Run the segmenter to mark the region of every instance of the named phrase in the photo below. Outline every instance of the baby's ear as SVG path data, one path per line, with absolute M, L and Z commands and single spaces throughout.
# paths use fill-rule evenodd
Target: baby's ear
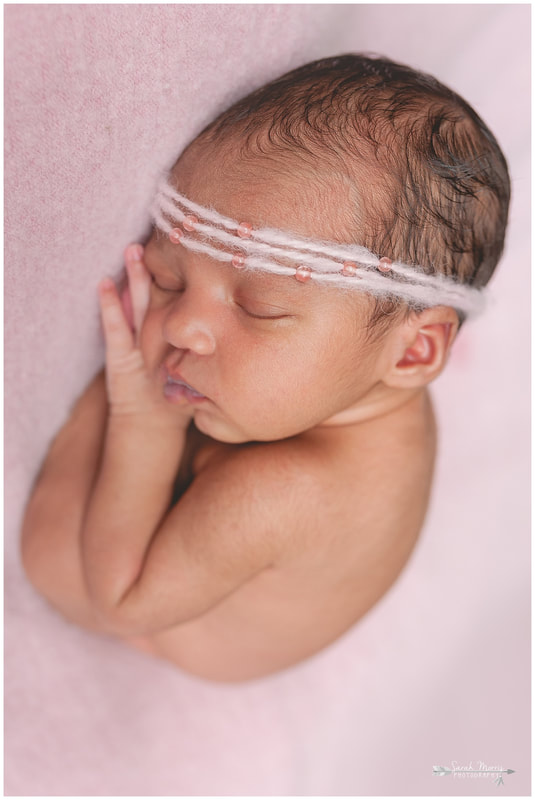
M 399 350 L 389 371 L 383 380 L 389 386 L 399 388 L 413 388 L 426 385 L 436 378 L 445 367 L 451 346 L 459 327 L 459 320 L 457 314 L 453 308 L 438 306 L 410 316 L 399 328 Z

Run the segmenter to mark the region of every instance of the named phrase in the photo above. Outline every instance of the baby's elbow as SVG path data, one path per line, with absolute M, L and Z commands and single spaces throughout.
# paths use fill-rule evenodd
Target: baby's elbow
M 26 520 L 23 525 L 20 543 L 20 557 L 22 566 L 25 574 L 29 582 L 39 591 L 43 594 L 43 587 L 46 583 L 49 576 L 46 562 L 43 551 L 42 538 L 37 531 L 28 524 Z
M 115 587 L 111 589 L 97 582 L 89 581 L 87 585 L 89 600 L 93 609 L 98 616 L 107 633 L 121 638 L 145 635 L 150 632 L 147 617 L 147 610 L 144 604 L 133 604 L 130 600 L 132 588 L 120 591 Z
M 38 492 L 34 492 L 27 504 L 24 513 L 19 543 L 19 553 L 23 569 L 30 583 L 42 594 L 46 593 L 46 587 L 54 580 L 53 569 L 53 544 L 57 539 L 57 534 L 46 520 L 45 512 L 41 496 Z
M 160 598 L 149 596 L 142 591 L 138 591 L 139 587 L 133 587 L 119 602 L 107 604 L 101 601 L 96 603 L 99 615 L 109 632 L 117 637 L 126 638 L 154 635 L 163 631 L 191 621 L 203 615 L 214 603 L 200 602 L 198 597 L 174 597 L 171 603 L 168 599 L 162 603 Z
M 159 632 L 169 626 L 156 625 L 154 620 L 148 615 L 137 611 L 133 613 L 125 607 L 103 608 L 101 605 L 98 610 L 99 617 L 107 633 L 120 638 L 124 638 L 148 636 Z

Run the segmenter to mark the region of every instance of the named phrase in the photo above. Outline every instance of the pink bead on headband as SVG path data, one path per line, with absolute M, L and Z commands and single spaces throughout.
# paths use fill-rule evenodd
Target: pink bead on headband
M 418 306 L 428 307 L 446 304 L 467 315 L 475 315 L 482 310 L 484 303 L 483 292 L 439 274 L 428 274 L 420 267 L 394 262 L 386 257 L 380 258 L 362 246 L 316 241 L 279 230 L 263 228 L 255 229 L 249 222 L 230 219 L 212 209 L 198 205 L 181 194 L 165 178 L 160 181 L 151 212 L 155 225 L 169 236 L 172 242 L 217 260 L 231 264 L 234 268 L 256 270 L 293 277 L 300 282 L 315 282 L 347 289 L 354 289 L 380 297 L 396 298 Z M 172 225 L 170 220 L 183 226 Z

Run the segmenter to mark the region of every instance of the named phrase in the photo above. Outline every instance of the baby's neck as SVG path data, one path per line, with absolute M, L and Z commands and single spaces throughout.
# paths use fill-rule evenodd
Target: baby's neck
M 419 387 L 412 389 L 401 389 L 386 391 L 379 391 L 367 396 L 352 406 L 336 414 L 318 425 L 317 428 L 348 426 L 374 420 L 380 417 L 396 412 L 401 409 L 407 410 L 412 404 L 415 408 L 428 398 L 427 387 Z

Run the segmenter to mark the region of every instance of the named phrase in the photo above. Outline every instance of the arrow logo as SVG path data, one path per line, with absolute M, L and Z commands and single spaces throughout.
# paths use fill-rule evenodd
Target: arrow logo
M 482 769 L 478 770 L 470 769 L 452 769 L 442 766 L 433 766 L 433 775 L 440 776 L 457 773 L 465 775 L 470 773 L 479 774 L 497 774 L 497 778 L 494 782 L 498 785 L 504 785 L 503 774 L 511 774 L 516 771 L 512 769 L 503 770 L 495 769 Z

